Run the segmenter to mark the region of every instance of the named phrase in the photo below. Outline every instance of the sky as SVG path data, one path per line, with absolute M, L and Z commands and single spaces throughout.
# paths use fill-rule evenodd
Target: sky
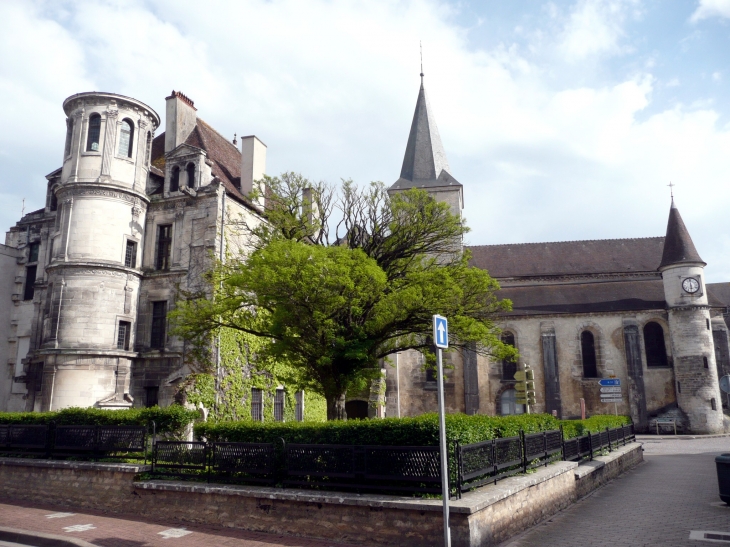
M 54 1 L 6 0 L 0 1 L 0 184 L 0 227 L 8 229 L 26 212 L 43 207 L 47 174 L 60 167 L 65 135 L 64 98 L 75 93 L 95 90 L 124 94 L 145 102 L 164 117 L 164 99 L 174 88 L 194 100 L 200 116 L 225 136 L 256 134 L 268 146 L 267 174 L 292 171 L 333 183 L 348 177 L 363 185 L 375 180 L 391 184 L 399 175 L 419 87 L 419 41 L 423 44 L 425 83 L 453 176 L 463 184 L 470 245 L 664 236 L 670 203 L 668 183 L 673 182 L 676 203 L 704 261 L 708 282 L 730 281 L 730 24 L 730 0 L 439 1 L 435 0 L 237 0 L 134 0 Z

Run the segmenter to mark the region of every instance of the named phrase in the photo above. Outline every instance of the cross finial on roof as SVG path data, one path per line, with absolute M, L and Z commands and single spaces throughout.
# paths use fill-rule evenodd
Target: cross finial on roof
M 234 133 L 234 137 L 232 143 L 235 145 L 237 145 L 237 133 Z
M 421 68 L 420 73 L 421 81 L 421 85 L 423 85 L 423 80 L 424 76 L 423 69 L 423 62 L 422 47 L 422 43 L 423 42 L 419 41 L 420 57 L 420 66 Z
M 670 194 L 672 202 L 673 204 L 673 188 L 675 185 L 670 181 L 671 182 L 667 185 L 670 189 Z

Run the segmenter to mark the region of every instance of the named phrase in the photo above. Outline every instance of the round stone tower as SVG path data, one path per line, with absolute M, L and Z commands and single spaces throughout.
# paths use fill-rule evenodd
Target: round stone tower
M 690 433 L 713 434 L 723 432 L 723 417 L 712 334 L 710 313 L 704 277 L 705 262 L 701 259 L 675 205 L 672 200 L 662 259 L 659 269 L 662 273 L 665 296 L 668 307 L 668 319 L 674 360 L 675 390 L 679 408 L 686 414 Z
M 63 107 L 67 117 L 67 132 L 60 185 L 56 187 L 57 215 L 50 239 L 50 265 L 46 268 L 47 282 L 41 349 L 35 354 L 44 361 L 41 410 L 55 410 L 70 406 L 120 408 L 132 406 L 129 384 L 136 325 L 138 293 L 141 275 L 141 254 L 148 199 L 145 192 L 152 140 L 161 120 L 150 107 L 135 99 L 109 93 L 89 92 L 74 95 L 64 100 Z

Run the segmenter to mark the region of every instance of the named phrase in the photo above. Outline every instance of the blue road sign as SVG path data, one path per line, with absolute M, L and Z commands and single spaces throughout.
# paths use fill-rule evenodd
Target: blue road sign
M 436 347 L 444 349 L 448 348 L 448 323 L 446 318 L 438 315 L 433 315 L 433 336 Z
M 600 386 L 618 386 L 622 385 L 620 379 L 614 379 L 600 379 L 598 383 L 599 383 Z

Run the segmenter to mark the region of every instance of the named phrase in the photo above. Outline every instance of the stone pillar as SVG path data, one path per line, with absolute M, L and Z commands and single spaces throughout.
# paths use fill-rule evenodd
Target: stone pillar
M 541 333 L 543 360 L 545 392 L 545 408 L 547 413 L 556 412 L 558 417 L 561 417 L 562 413 L 560 392 L 559 373 L 556 343 L 556 337 L 554 328 L 552 324 L 543 324 L 541 327 Z
M 465 406 L 465 414 L 472 415 L 478 412 L 480 403 L 479 396 L 479 380 L 477 362 L 477 356 L 474 344 L 469 344 L 468 348 L 464 350 L 462 359 L 463 363 L 464 388 Z
M 117 130 L 117 122 L 118 110 L 114 109 L 109 109 L 106 113 L 106 117 L 103 150 L 102 155 L 102 162 L 100 179 L 104 180 L 110 178 L 111 168 L 111 162 L 114 155 L 115 141 Z
M 641 355 L 641 346 L 638 325 L 631 321 L 624 321 L 623 329 L 628 378 L 627 379 L 627 396 L 632 419 L 638 431 L 645 431 L 648 423 L 648 416 L 645 393 L 645 388 L 643 374 L 643 367 Z

